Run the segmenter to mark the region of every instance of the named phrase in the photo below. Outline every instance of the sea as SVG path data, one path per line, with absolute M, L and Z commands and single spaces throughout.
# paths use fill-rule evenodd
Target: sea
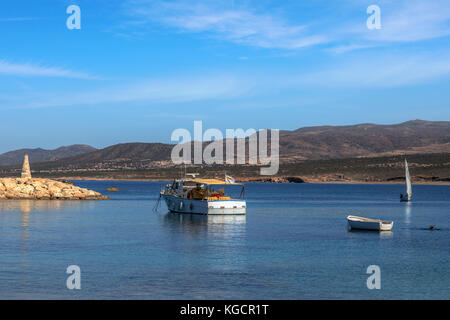
M 109 196 L 112 200 L 98 201 L 0 201 L 0 299 L 303 299 L 450 299 L 450 186 L 432 185 L 413 185 L 413 202 L 401 203 L 398 196 L 404 192 L 404 185 L 360 184 L 308 184 L 246 183 L 247 216 L 205 216 L 168 213 L 164 202 L 158 204 L 159 192 L 166 182 L 124 181 L 75 181 L 75 185 L 95 190 Z M 392 232 L 348 231 L 346 218 L 348 214 L 394 221 Z M 118 193 L 105 191 L 112 186 L 119 187 Z

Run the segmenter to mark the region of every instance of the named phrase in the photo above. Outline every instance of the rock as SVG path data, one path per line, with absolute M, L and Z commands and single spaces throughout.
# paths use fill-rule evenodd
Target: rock
M 298 177 L 287 177 L 284 179 L 290 183 L 304 183 L 304 180 Z
M 44 199 L 49 199 L 49 198 L 48 194 L 42 191 L 37 190 L 36 192 L 35 190 L 35 198 L 39 200 Z
M 117 192 L 120 190 L 118 188 L 114 186 L 115 187 L 111 187 L 106 190 L 112 192 Z
M 50 199 L 73 200 L 103 200 L 110 199 L 95 191 L 77 187 L 73 185 L 48 179 L 36 178 L 2 178 L 0 181 L 0 199 L 29 199 L 46 200 Z

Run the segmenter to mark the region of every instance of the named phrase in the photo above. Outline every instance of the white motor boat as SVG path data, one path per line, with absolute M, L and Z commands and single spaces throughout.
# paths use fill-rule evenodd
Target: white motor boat
M 214 215 L 246 215 L 245 188 L 243 184 L 237 183 L 231 183 L 217 179 L 205 179 L 193 178 L 191 179 L 182 179 L 176 180 L 171 184 L 166 185 L 160 194 L 164 199 L 170 212 L 193 214 Z M 225 188 L 237 186 L 241 188 L 239 198 L 232 198 L 225 194 Z
M 383 231 L 390 231 L 393 227 L 394 222 L 392 221 L 384 221 L 376 219 L 372 219 L 350 215 L 350 216 L 347 217 L 348 223 L 348 228 L 349 230 L 354 229 L 364 230 Z

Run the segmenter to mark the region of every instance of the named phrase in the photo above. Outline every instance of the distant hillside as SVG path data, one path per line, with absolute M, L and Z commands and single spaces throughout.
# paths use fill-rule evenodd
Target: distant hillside
M 280 157 L 285 160 L 308 160 L 331 159 L 362 157 L 371 157 L 404 154 L 419 154 L 450 152 L 450 121 L 435 122 L 416 120 L 393 125 L 360 124 L 349 126 L 326 126 L 301 128 L 293 131 L 280 131 Z
M 281 163 L 294 163 L 306 160 L 346 159 L 350 158 L 391 156 L 409 154 L 437 154 L 450 153 L 450 122 L 445 121 L 437 122 L 416 120 L 393 125 L 362 124 L 349 126 L 332 126 L 306 127 L 291 131 L 280 131 L 280 157 Z M 28 152 L 33 170 L 77 169 L 93 171 L 98 170 L 137 170 L 167 166 L 171 165 L 170 157 L 173 145 L 158 143 L 125 143 L 115 145 L 99 150 L 85 146 L 81 146 L 81 150 L 72 154 L 66 150 L 56 153 L 60 149 L 54 150 L 52 156 L 45 150 L 39 149 L 35 152 L 21 150 L 13 152 L 15 160 L 3 161 L 9 153 L 0 156 L 0 165 L 15 163 L 20 163 L 24 154 Z M 38 157 L 43 150 L 47 157 Z
M 145 161 L 158 161 L 169 160 L 173 146 L 169 144 L 155 143 L 124 143 L 115 145 L 99 150 L 65 159 L 60 162 L 65 163 L 85 163 L 112 162 Z
M 170 157 L 173 145 L 169 144 L 155 143 L 124 143 L 115 145 L 99 150 L 75 156 L 54 161 L 38 163 L 32 163 L 32 168 L 36 170 L 49 169 L 64 169 L 68 168 L 73 169 L 93 169 L 97 170 L 102 169 L 139 169 L 151 166 L 156 162 L 161 162 L 164 164 L 170 164 Z
M 39 148 L 33 149 L 22 149 L 8 152 L 0 155 L 0 165 L 3 166 L 16 165 L 20 165 L 23 161 L 25 154 L 29 154 L 30 162 L 34 163 L 50 161 L 53 161 L 74 156 L 96 151 L 97 149 L 87 145 L 72 145 L 70 146 L 65 146 L 58 148 L 54 150 L 47 150 Z

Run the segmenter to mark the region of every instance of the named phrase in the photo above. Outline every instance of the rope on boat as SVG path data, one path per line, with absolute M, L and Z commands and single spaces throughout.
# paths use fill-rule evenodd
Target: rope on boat
M 153 212 L 157 213 L 159 209 L 161 201 L 162 196 L 160 195 L 162 194 L 160 194 L 158 199 L 155 205 L 152 210 Z

